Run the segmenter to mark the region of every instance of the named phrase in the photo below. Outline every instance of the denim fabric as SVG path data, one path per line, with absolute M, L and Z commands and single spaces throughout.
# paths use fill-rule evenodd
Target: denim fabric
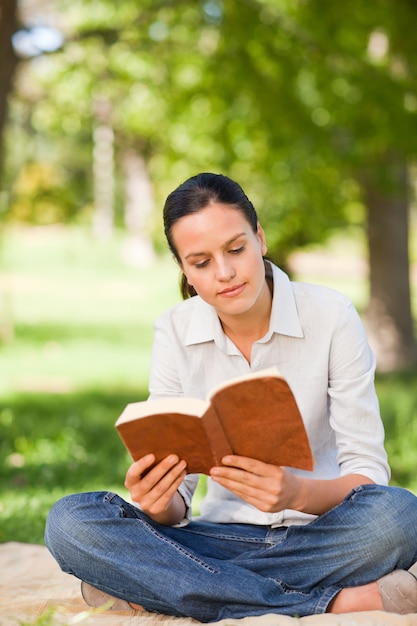
M 194 521 L 182 528 L 162 526 L 152 521 L 142 512 L 113 493 L 99 492 L 67 496 L 55 504 L 48 517 L 45 538 L 47 546 L 63 570 L 114 596 L 143 605 L 147 610 L 180 616 L 189 616 L 204 622 L 270 613 L 300 616 L 325 612 L 329 603 L 341 588 L 365 584 L 377 579 L 395 568 L 409 568 L 417 559 L 417 497 L 401 488 L 366 485 L 354 489 L 341 504 L 307 525 L 275 528 L 245 524 L 223 524 Z

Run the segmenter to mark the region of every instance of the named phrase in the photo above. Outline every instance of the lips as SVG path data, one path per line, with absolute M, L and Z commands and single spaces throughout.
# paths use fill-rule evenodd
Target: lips
M 240 294 L 243 291 L 245 287 L 245 283 L 237 285 L 235 285 L 227 288 L 218 293 L 218 295 L 225 297 L 233 297 Z

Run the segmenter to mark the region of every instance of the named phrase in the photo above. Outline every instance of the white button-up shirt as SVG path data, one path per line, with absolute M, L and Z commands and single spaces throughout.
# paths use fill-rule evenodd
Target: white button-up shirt
M 315 462 L 313 473 L 292 469 L 293 473 L 319 479 L 331 479 L 350 474 L 363 474 L 379 484 L 388 484 L 390 472 L 384 447 L 384 432 L 374 385 L 375 359 L 369 347 L 361 320 L 350 300 L 335 290 L 319 286 L 293 282 L 277 266 L 272 266 L 274 289 L 269 331 L 264 337 L 254 343 L 250 364 L 223 331 L 215 309 L 197 296 L 181 302 L 160 316 L 156 322 L 150 374 L 150 399 L 173 396 L 184 396 L 205 399 L 213 387 L 229 379 L 262 369 L 275 366 L 287 380 L 294 394 L 306 427 Z M 309 523 L 315 516 L 291 510 L 265 514 L 208 478 L 207 494 L 201 506 L 201 518 L 208 521 L 261 524 L 274 526 Z M 188 475 L 180 489 L 188 507 L 197 482 L 198 476 Z

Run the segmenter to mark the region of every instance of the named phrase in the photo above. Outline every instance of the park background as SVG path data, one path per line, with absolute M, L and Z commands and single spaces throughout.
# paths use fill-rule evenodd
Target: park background
M 417 351 L 415 337 L 417 274 L 416 158 L 417 154 L 417 5 L 409 0 L 337 3 L 324 0 L 196 0 L 160 1 L 2 0 L 0 14 L 0 541 L 42 542 L 46 512 L 58 497 L 79 490 L 112 489 L 124 494 L 123 481 L 129 459 L 113 426 L 126 403 L 146 398 L 153 319 L 179 299 L 178 271 L 163 242 L 160 213 L 166 195 L 187 177 L 201 171 L 223 172 L 240 182 L 254 203 L 267 234 L 270 255 L 296 279 L 330 285 L 351 297 L 362 316 L 378 361 L 377 384 L 393 476 L 392 482 L 417 492 Z

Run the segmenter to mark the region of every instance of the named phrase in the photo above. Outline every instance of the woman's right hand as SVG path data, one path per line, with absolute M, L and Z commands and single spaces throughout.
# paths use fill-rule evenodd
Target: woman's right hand
M 153 520 L 166 525 L 171 525 L 179 522 L 185 515 L 186 509 L 184 501 L 177 490 L 186 475 L 186 462 L 179 459 L 177 455 L 173 454 L 166 457 L 146 473 L 147 469 L 153 465 L 155 458 L 153 454 L 148 454 L 132 464 L 126 473 L 125 486 L 129 491 L 132 501 L 138 503 L 143 511 Z

